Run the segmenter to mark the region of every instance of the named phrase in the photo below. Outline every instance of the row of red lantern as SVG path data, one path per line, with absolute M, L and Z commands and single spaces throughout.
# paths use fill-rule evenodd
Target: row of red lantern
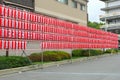
M 103 39 L 93 39 L 89 38 L 89 43 L 95 43 L 108 44 L 118 44 L 118 41 L 115 41 Z
M 32 16 L 32 12 L 29 12 L 29 15 L 27 11 L 14 8 L 8 6 L 2 5 L 0 5 L 0 16 L 9 17 L 19 19 L 27 20 L 31 20 L 36 19 L 37 16 L 33 15 Z
M 60 42 L 62 43 L 56 42 L 43 42 L 42 45 L 42 49 L 67 49 L 80 48 L 88 48 L 88 45 L 86 44 L 74 44 L 69 42 L 62 42 L 64 43 Z M 77 45 L 78 45 L 80 46 L 78 47 Z
M 61 41 L 72 42 L 76 42 L 91 43 L 104 43 L 102 44 L 107 43 L 118 44 L 117 41 L 108 40 L 104 39 L 94 39 L 86 37 L 80 37 L 65 35 L 52 34 L 48 33 L 41 33 L 29 31 L 25 31 L 13 29 L 0 28 L 0 38 L 5 38 L 14 39 L 18 39 L 33 40 L 40 40 L 55 41 Z
M 15 39 L 20 39 L 33 40 L 40 40 L 41 38 L 41 34 L 36 32 L 29 31 L 25 31 L 13 29 L 10 29 L 0 28 L 0 38 L 4 38 Z
M 106 36 L 110 36 L 117 37 L 118 35 L 113 33 L 100 30 L 95 29 L 93 28 L 87 27 L 87 30 L 89 33 L 102 35 Z
M 62 36 L 55 34 L 57 35 L 53 34 L 51 34 L 47 33 L 49 34 L 44 34 L 39 32 L 27 31 L 14 29 L 0 28 L 0 38 L 5 38 L 16 39 L 20 39 L 33 40 L 52 40 L 50 41 L 54 40 L 61 41 L 59 40 L 64 41 L 72 41 L 71 37 L 67 36 Z
M 97 34 L 93 34 L 92 32 L 92 34 L 85 31 L 76 31 L 72 29 L 61 28 L 59 27 L 55 28 L 57 27 L 47 26 L 41 26 L 42 29 L 40 29 L 44 32 L 49 32 L 63 34 L 68 34 L 76 36 L 81 36 L 88 37 L 88 36 L 92 38 L 98 38 L 102 39 L 106 39 L 110 40 L 108 39 L 116 40 L 117 40 L 117 38 L 115 39 L 115 36 L 105 35 Z
M 10 40 L 0 40 L 0 49 L 24 49 L 22 50 L 26 49 L 27 42 L 26 41 L 22 41 Z
M 36 30 L 41 30 L 40 27 L 42 25 L 38 24 L 32 23 L 24 21 L 18 20 L 7 18 L 0 18 L 0 25 L 1 27 L 5 27 L 17 29 L 29 30 L 38 31 Z
M 90 27 L 78 25 L 79 24 L 73 24 L 73 29 L 76 31 L 84 31 L 89 32 L 89 28 L 92 29 Z M 99 33 L 98 32 L 98 34 L 99 34 Z
M 106 35 L 101 35 L 95 34 L 91 33 L 93 34 L 89 33 L 88 36 L 89 34 L 89 38 L 95 38 L 100 39 L 113 40 L 118 40 L 118 38 L 113 36 L 108 35 L 110 36 Z
M 97 43 L 106 44 L 104 43 L 113 44 L 119 44 L 117 43 L 119 42 L 110 40 L 102 39 L 93 39 L 86 37 L 87 38 L 83 37 L 69 36 L 63 35 L 49 34 L 43 34 L 41 35 L 42 39 L 40 40 L 54 41 L 58 41 L 63 42 L 61 41 L 72 42 L 76 42 L 89 43 Z
M 118 45 L 102 44 L 90 44 L 76 43 L 64 42 L 58 43 L 60 42 L 44 42 L 40 45 L 42 45 L 42 49 L 71 49 L 84 48 L 118 48 Z

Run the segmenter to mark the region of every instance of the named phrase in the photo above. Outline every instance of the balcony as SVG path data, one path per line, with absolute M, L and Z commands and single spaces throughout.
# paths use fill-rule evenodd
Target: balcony
M 120 8 L 120 5 L 116 5 L 112 6 L 109 6 L 101 9 L 102 11 L 106 11 L 115 9 Z
M 105 28 L 112 29 L 120 29 L 120 23 L 115 23 L 117 24 L 108 24 L 101 26 L 101 28 Z
M 106 19 L 110 19 L 119 18 L 120 16 L 120 12 L 116 12 L 114 13 L 102 15 L 98 16 L 100 17 L 100 20 L 105 21 L 105 17 Z

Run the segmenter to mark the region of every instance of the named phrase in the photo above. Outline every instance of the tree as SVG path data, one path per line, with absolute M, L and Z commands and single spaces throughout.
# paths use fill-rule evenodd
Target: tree
M 103 23 L 93 22 L 89 21 L 88 24 L 88 26 L 93 28 L 100 29 L 100 26 L 105 25 Z

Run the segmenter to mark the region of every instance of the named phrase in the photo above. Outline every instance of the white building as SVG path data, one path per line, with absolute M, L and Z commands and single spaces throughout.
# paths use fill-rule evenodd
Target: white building
M 105 2 L 105 8 L 100 9 L 103 11 L 105 11 L 105 14 L 104 15 L 100 15 L 100 20 L 105 22 L 106 24 L 103 26 L 101 28 L 108 31 L 119 34 L 119 37 L 120 35 L 120 0 L 100 0 L 104 2 Z M 120 42 L 120 37 L 119 38 L 119 44 Z

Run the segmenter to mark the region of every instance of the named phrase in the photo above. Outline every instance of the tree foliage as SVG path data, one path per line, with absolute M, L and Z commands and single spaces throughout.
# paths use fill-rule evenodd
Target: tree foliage
M 105 25 L 103 23 L 93 22 L 89 21 L 88 24 L 88 26 L 93 28 L 100 29 L 100 26 Z

